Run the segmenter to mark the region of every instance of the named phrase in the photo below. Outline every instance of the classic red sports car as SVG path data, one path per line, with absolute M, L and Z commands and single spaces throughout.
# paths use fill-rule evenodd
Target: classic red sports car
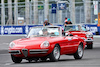
M 60 55 L 64 55 L 62 54 L 69 55 L 73 55 L 75 59 L 81 59 L 83 57 L 84 49 L 86 42 L 84 41 L 85 40 L 79 37 L 73 36 L 69 34 L 69 36 L 66 36 L 62 35 L 62 28 L 58 26 L 50 26 L 48 27 L 35 27 L 31 29 L 27 37 L 27 38 L 20 39 L 12 41 L 9 45 L 9 52 L 11 55 L 12 61 L 15 63 L 19 63 L 23 60 L 21 59 L 25 59 L 29 61 L 30 63 L 32 60 L 37 61 L 41 60 L 42 61 L 46 61 L 47 59 L 48 57 L 50 61 L 58 61 L 60 57 Z
M 67 25 L 64 30 L 67 31 L 66 34 L 71 33 L 69 34 L 76 35 L 82 38 L 86 41 L 87 49 L 92 49 L 93 47 L 93 34 L 91 32 L 87 31 L 85 27 L 82 25 Z

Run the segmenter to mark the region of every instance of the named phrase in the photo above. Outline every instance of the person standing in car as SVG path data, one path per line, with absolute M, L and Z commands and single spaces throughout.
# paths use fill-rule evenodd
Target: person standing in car
M 52 24 L 48 22 L 48 18 L 47 20 L 46 18 L 43 24 L 43 26 L 45 26 L 52 25 Z
M 65 20 L 64 26 L 68 26 L 66 25 L 71 24 L 73 23 L 71 21 L 69 17 L 66 22 Z

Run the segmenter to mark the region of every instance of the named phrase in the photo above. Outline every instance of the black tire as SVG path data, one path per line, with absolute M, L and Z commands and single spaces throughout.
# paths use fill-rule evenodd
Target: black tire
M 47 59 L 47 57 L 44 57 L 40 58 L 44 63 Z
M 33 61 L 30 59 L 27 61 L 30 63 Z
M 87 45 L 87 49 L 93 49 L 93 43 L 89 45 Z
M 15 63 L 21 63 L 22 59 L 14 56 L 12 55 L 11 54 L 12 61 Z
M 60 49 L 59 45 L 55 45 L 54 49 L 53 50 L 50 54 L 49 57 L 51 62 L 52 60 L 54 62 L 59 60 L 60 56 Z M 57 50 L 57 55 L 55 51 Z
M 83 46 L 81 45 L 79 45 L 77 50 L 75 54 L 74 53 L 74 58 L 77 59 L 82 59 L 84 53 Z

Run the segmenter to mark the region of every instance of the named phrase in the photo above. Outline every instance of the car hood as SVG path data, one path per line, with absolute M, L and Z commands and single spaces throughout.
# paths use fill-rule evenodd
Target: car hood
M 49 41 L 51 44 L 51 42 L 55 42 L 57 40 L 61 38 L 55 37 L 35 37 L 33 38 L 26 38 L 20 39 L 13 41 L 15 43 L 15 47 L 28 47 L 29 46 L 40 47 L 41 44 L 45 41 Z

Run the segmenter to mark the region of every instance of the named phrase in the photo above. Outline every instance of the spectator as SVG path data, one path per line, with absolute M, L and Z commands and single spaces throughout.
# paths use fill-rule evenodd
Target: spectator
M 66 22 L 65 20 L 64 26 L 67 26 L 67 24 L 72 24 L 70 18 L 68 18 Z
M 65 17 L 65 21 L 63 22 L 67 22 L 67 17 Z
M 72 24 L 71 20 L 70 19 L 69 17 L 67 22 L 69 23 L 67 24 Z
M 43 26 L 45 26 L 52 25 L 52 24 L 48 22 L 48 18 L 47 20 L 46 18 L 43 24 Z

